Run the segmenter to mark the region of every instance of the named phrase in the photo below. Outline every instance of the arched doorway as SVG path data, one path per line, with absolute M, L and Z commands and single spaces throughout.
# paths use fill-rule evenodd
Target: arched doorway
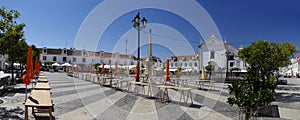
M 212 65 L 212 71 L 216 71 L 219 67 L 219 65 L 214 61 L 209 61 L 208 64 L 211 65 Z

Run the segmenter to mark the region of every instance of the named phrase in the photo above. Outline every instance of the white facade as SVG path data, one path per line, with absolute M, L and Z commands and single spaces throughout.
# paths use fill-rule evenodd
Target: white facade
M 300 75 L 300 65 L 299 67 L 300 61 L 300 57 L 298 56 L 299 57 L 295 59 L 291 59 L 291 64 L 286 67 L 280 68 L 280 74 L 287 76 L 291 76 L 296 77 L 299 73 Z
M 220 70 L 225 68 L 226 66 L 226 50 L 224 46 L 224 42 L 216 37 L 213 33 L 210 37 L 211 38 L 206 39 L 202 45 L 199 49 L 203 49 L 198 51 L 202 52 L 200 54 L 200 58 L 199 58 L 201 62 L 200 68 L 209 65 L 209 64 L 214 66 L 214 71 L 216 70 Z
M 42 52 L 40 56 L 40 60 L 42 63 L 49 62 L 55 62 L 61 64 L 65 63 L 76 64 L 90 65 L 91 63 L 94 64 L 98 63 L 103 64 L 101 63 L 108 64 L 113 64 L 117 61 L 119 65 L 132 65 L 136 64 L 136 60 L 135 60 L 133 55 L 125 55 L 117 53 L 107 53 L 103 51 L 95 52 L 83 50 L 67 49 L 57 49 L 45 48 L 41 48 Z
M 176 70 L 179 66 L 183 71 L 184 72 L 198 72 L 199 70 L 198 71 L 199 64 L 198 59 L 198 55 L 185 55 L 183 56 L 172 56 L 171 58 L 171 62 L 170 60 L 169 66 L 171 70 Z
M 5 61 L 6 57 L 5 55 L 0 55 L 0 70 L 2 70 L 6 69 Z
M 198 55 L 192 55 L 176 56 L 172 56 L 171 59 L 170 64 L 170 68 L 174 70 L 178 67 L 182 68 L 183 70 L 195 72 L 199 73 L 201 70 L 201 68 L 210 65 L 214 66 L 213 67 L 213 71 L 221 71 L 225 72 L 227 68 L 227 64 L 228 66 L 228 71 L 232 68 L 240 68 L 242 72 L 243 71 L 246 71 L 246 63 L 241 59 L 237 57 L 239 49 L 236 48 L 230 45 L 216 37 L 213 33 L 211 36 L 204 41 L 201 41 L 199 48 Z M 230 58 L 227 53 L 229 52 L 232 57 Z

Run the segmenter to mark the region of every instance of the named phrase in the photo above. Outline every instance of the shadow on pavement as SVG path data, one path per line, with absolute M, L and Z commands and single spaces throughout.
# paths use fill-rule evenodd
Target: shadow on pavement
M 10 119 L 17 120 L 21 120 L 25 119 L 20 117 L 20 116 L 24 116 L 25 115 L 25 111 L 23 110 L 19 107 L 11 109 L 7 109 L 6 107 L 0 107 L 0 118 L 1 120 Z
M 34 118 L 37 120 L 49 120 L 50 119 L 48 114 L 46 115 L 42 115 L 38 114 L 40 115 L 34 115 Z M 52 116 L 52 120 L 55 120 L 55 118 L 56 117 Z
M 4 91 L 4 93 L 0 95 L 2 97 L 7 96 L 11 97 L 15 95 L 17 93 L 21 94 L 25 94 L 25 88 L 15 88 L 13 89 Z M 27 88 L 27 94 L 31 92 L 31 89 L 29 88 Z
M 300 87 L 288 87 L 278 86 L 277 85 L 276 90 L 283 90 L 296 91 L 300 90 Z
M 286 103 L 299 102 L 300 100 L 300 93 L 275 93 L 277 103 L 278 102 Z

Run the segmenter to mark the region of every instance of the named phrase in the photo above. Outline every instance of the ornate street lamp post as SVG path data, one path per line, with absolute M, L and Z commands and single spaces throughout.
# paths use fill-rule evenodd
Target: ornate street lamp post
M 138 13 L 134 18 L 132 21 L 133 26 L 138 32 L 138 51 L 137 55 L 138 53 L 137 57 L 138 56 L 137 60 L 137 64 L 140 65 L 140 31 L 146 27 L 147 21 L 144 16 L 143 18 L 140 22 L 140 14 L 138 11 Z M 137 74 L 136 82 L 139 82 L 139 78 L 140 74 L 139 76 L 140 72 L 138 71 L 136 72 L 139 72 L 135 74 Z M 140 23 L 141 21 L 142 25 Z M 139 65 L 138 68 L 140 67 Z
M 226 65 L 227 63 L 226 74 L 226 80 L 228 77 L 228 72 L 229 66 L 228 62 L 230 58 L 231 54 L 230 56 L 230 53 L 228 49 L 225 54 L 226 54 L 227 60 Z
M 204 67 L 203 64 L 203 50 L 202 49 L 203 45 L 205 45 L 204 41 L 203 43 L 202 41 L 198 47 L 198 52 L 199 56 L 198 54 L 199 66 L 198 64 L 199 68 L 198 67 L 199 71 L 199 75 L 201 78 L 202 67 Z

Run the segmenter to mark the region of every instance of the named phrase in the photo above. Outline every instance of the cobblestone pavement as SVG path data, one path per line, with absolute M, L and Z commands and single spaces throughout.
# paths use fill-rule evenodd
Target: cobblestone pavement
M 177 90 L 171 89 L 168 90 L 170 99 L 167 103 L 163 103 L 156 101 L 155 96 L 159 92 L 155 86 L 151 87 L 153 93 L 153 97 L 143 96 L 141 92 L 141 86 L 135 86 L 138 88 L 138 92 L 128 93 L 128 91 L 124 89 L 114 89 L 97 84 L 90 81 L 82 80 L 77 78 L 69 77 L 64 73 L 46 73 L 50 84 L 52 88 L 52 98 L 55 105 L 53 115 L 55 119 L 68 120 L 88 120 L 97 119 L 101 120 L 122 119 L 163 119 L 214 119 L 238 119 L 239 109 L 234 106 L 230 106 L 226 103 L 228 95 L 226 88 L 228 84 L 216 83 L 216 89 L 206 89 L 202 90 L 196 89 L 192 82 L 189 83 L 189 87 L 192 87 L 192 94 L 193 104 L 184 105 L 180 101 L 180 94 Z M 283 119 L 298 119 L 300 111 L 300 79 L 288 79 L 288 85 L 280 85 L 276 91 L 277 100 L 273 103 L 279 106 L 280 117 Z M 15 87 L 18 88 L 18 92 L 12 95 L 0 98 L 3 102 L 0 108 L 0 119 L 24 119 L 24 107 L 23 103 L 25 98 L 24 93 L 25 89 L 23 84 L 19 84 Z M 43 115 L 34 117 L 30 112 L 29 115 L 30 119 L 49 119 Z M 31 88 L 31 84 L 27 87 Z

